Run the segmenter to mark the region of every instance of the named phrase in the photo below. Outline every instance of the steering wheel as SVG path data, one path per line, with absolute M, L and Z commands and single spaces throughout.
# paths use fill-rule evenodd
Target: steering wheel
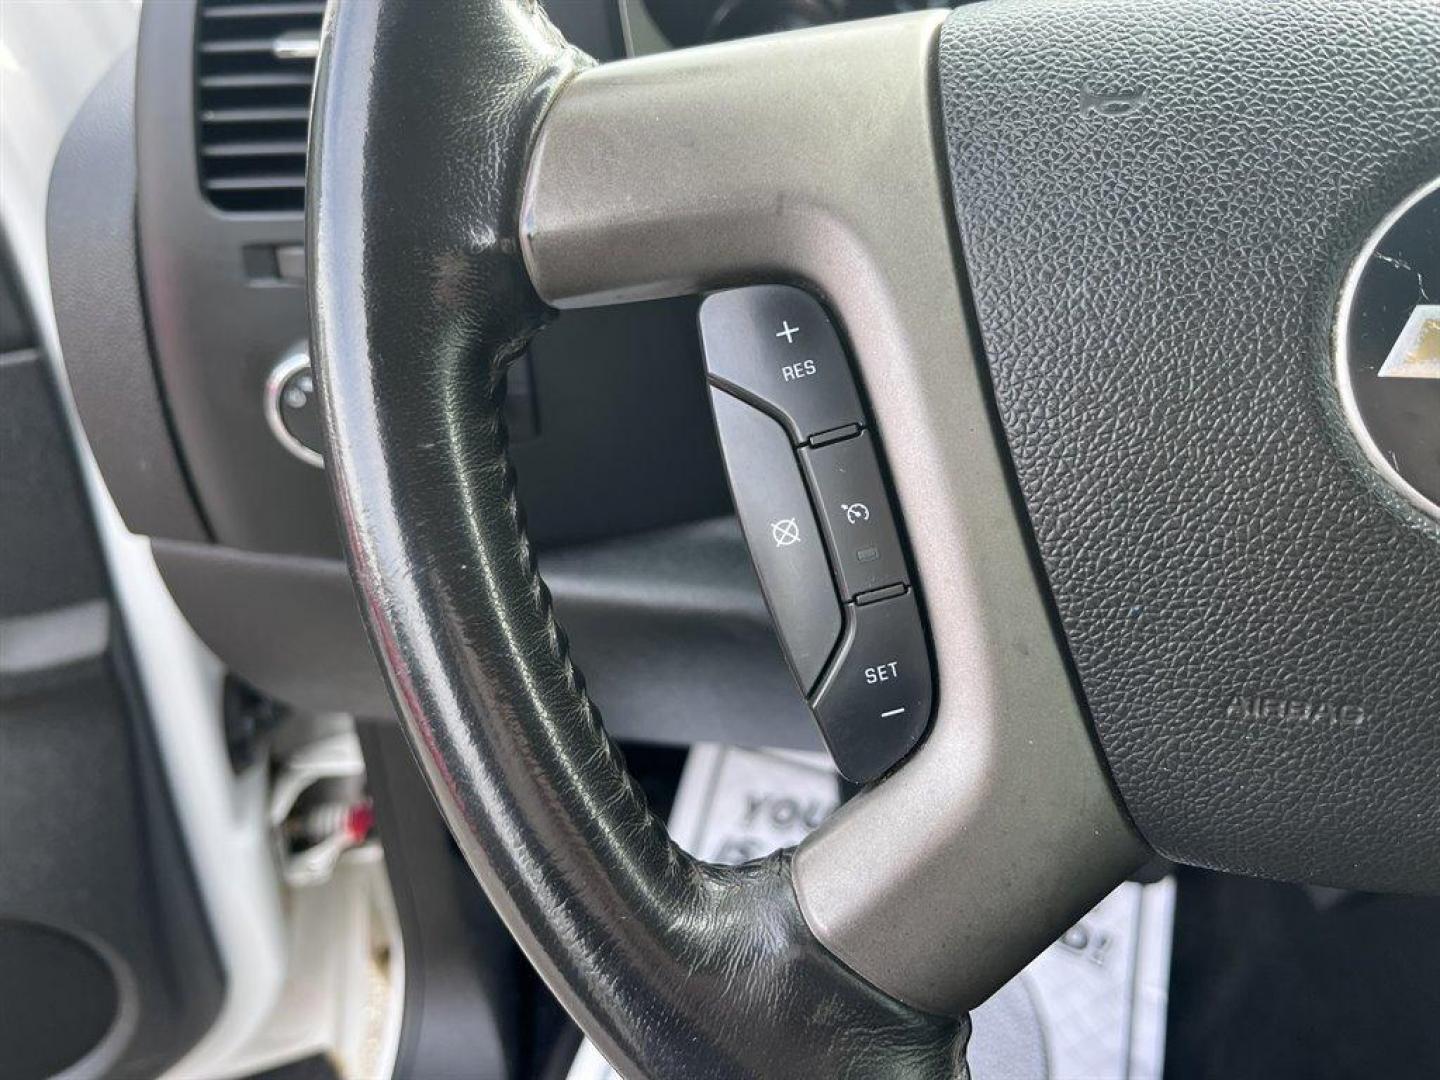
M 309 249 L 314 345 L 328 438 L 328 467 L 363 613 L 418 759 L 475 875 L 548 985 L 617 1069 L 632 1076 L 928 1076 L 964 1073 L 965 1011 L 983 1000 L 1154 849 L 1176 860 L 1243 873 L 1385 890 L 1440 891 L 1440 537 L 1431 508 L 1376 464 L 1338 368 L 1355 276 L 1375 260 L 1375 231 L 1440 175 L 1440 24 L 1430 0 L 1364 5 L 1316 0 L 1128 0 L 997 2 L 805 31 L 598 66 L 565 43 L 535 4 L 514 0 L 334 3 L 323 34 L 310 154 Z M 703 864 L 676 848 L 629 776 L 570 659 L 523 528 L 501 421 L 502 374 L 556 309 L 693 293 L 756 282 L 799 284 L 827 305 L 849 342 L 907 530 L 934 653 L 936 712 L 920 746 L 794 850 L 734 868 Z M 1440 427 L 1433 382 L 1402 385 L 1420 435 Z

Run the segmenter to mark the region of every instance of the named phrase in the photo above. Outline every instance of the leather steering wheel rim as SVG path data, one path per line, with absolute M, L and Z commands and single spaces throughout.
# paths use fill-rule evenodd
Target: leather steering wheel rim
M 317 77 L 309 188 L 312 324 L 333 488 L 364 617 L 418 758 L 468 862 L 532 962 L 613 1065 L 630 1075 L 946 1075 L 964 1071 L 965 1008 L 976 1004 L 1140 859 L 1146 848 L 1226 869 L 1347 885 L 1440 890 L 1433 775 L 1440 762 L 1440 631 L 1423 598 L 1440 588 L 1440 529 L 1397 501 L 1361 462 L 1326 375 L 1343 271 L 1387 209 L 1440 173 L 1440 89 L 1414 72 L 1440 65 L 1440 25 L 1423 3 L 1396 2 L 1367 19 L 1319 0 L 1095 4 L 1057 35 L 1065 4 L 983 5 L 953 17 L 917 16 L 598 69 L 564 43 L 533 2 L 377 0 L 331 5 Z M 672 295 L 757 280 L 806 283 L 840 314 L 884 437 L 930 612 L 941 701 L 927 742 L 798 849 L 734 869 L 701 864 L 677 849 L 643 802 L 574 670 L 527 540 L 507 458 L 500 397 L 504 369 L 559 306 Z M 1188 287 L 1125 255 L 1135 235 L 1162 235 L 1186 268 L 1264 238 L 1276 259 L 1207 281 L 1212 325 L 1252 331 L 1222 345 L 1260 375 L 1238 421 L 1182 392 L 1211 359 L 1203 332 L 1171 349 L 1153 333 L 1158 313 L 1184 308 Z M 1156 546 L 1183 575 L 1151 581 L 1123 543 L 1071 544 L 1090 535 L 1143 544 L 1146 521 L 1211 521 L 1215 509 L 1251 524 L 1252 559 Z M 1244 420 L 1282 421 L 1292 463 L 1251 492 L 1230 486 L 1226 469 L 1265 467 Z M 1280 144 L 1306 149 L 1311 172 L 1276 166 L 1270 186 L 1245 164 Z M 1217 451 L 1193 488 L 1154 477 L 1198 448 Z M 733 160 L 745 146 L 792 151 L 801 168 Z M 975 289 L 970 329 L 952 239 L 957 233 Z M 1269 605 L 1236 628 L 1214 614 L 1224 602 Z M 1280 512 L 1325 514 L 1319 526 L 1290 531 Z M 1086 437 L 1113 416 L 1130 420 L 1118 436 Z M 1298 632 L 1314 640 L 1289 654 L 1270 645 Z M 1197 145 L 1217 157 L 1177 177 Z M 850 85 L 862 70 L 876 82 L 872 101 Z M 1314 100 L 1332 109 L 1322 125 L 1301 115 Z M 1168 616 L 1154 633 L 1138 617 L 1158 608 Z M 1047 347 L 1059 335 L 1082 364 Z
M 700 863 L 675 846 L 627 772 L 575 670 L 527 539 L 508 461 L 500 391 L 504 369 L 547 318 L 522 261 L 516 234 L 524 165 L 544 111 L 565 80 L 589 61 L 562 41 L 537 5 L 503 0 L 469 0 L 465 4 L 344 3 L 328 23 L 315 114 L 312 229 L 313 317 L 336 495 L 365 615 L 432 787 L 471 867 L 531 960 L 609 1061 L 628 1076 L 935 1075 L 962 1073 L 966 1022 L 923 1014 L 868 985 L 814 940 L 796 904 L 787 852 L 736 869 Z M 454 161 L 471 175 L 414 167 L 368 148 L 400 136 L 420 159 Z M 479 74 L 460 94 L 445 84 L 461 60 Z M 456 141 L 457 117 L 480 113 L 489 122 Z M 346 79 L 327 75 L 336 63 L 347 64 Z

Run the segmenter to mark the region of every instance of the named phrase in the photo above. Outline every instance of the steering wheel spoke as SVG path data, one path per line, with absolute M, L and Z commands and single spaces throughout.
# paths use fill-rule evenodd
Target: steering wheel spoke
M 928 614 L 937 665 L 937 706 L 931 734 L 902 767 L 843 808 L 796 855 L 796 885 L 808 923 L 828 948 L 881 988 L 928 1011 L 954 1014 L 981 1002 L 1144 857 L 1110 790 L 1087 731 L 1020 521 L 964 308 L 938 135 L 935 59 L 942 14 L 927 13 L 674 53 L 586 71 L 568 86 L 547 117 L 532 159 L 521 221 L 528 268 L 544 300 L 560 308 L 713 289 L 756 280 L 799 282 L 826 300 L 848 336 L 889 462 Z

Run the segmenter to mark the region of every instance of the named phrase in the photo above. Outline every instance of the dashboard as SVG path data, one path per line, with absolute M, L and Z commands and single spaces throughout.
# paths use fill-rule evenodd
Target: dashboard
M 679 47 L 774 32 L 817 26 L 835 22 L 953 6 L 952 0 L 621 0 L 620 9 L 624 18 L 637 6 L 652 20 L 669 45 Z
M 168 589 L 197 633 L 226 667 L 265 695 L 306 710 L 388 717 L 388 696 L 366 639 L 341 554 L 306 357 L 307 318 L 304 259 L 304 151 L 323 0 L 176 0 L 143 6 L 137 50 L 124 56 L 89 97 L 57 156 L 47 213 L 57 322 L 76 404 L 104 478 L 129 529 L 147 537 Z M 544 574 L 591 691 L 617 736 L 667 744 L 709 740 L 810 749 L 820 746 L 806 703 L 787 670 L 731 504 L 710 411 L 696 322 L 698 297 L 562 313 L 511 371 L 507 408 L 517 484 Z M 551 14 L 568 38 L 602 61 L 677 45 L 908 9 L 898 0 L 786 0 L 776 3 L 597 0 L 553 5 Z

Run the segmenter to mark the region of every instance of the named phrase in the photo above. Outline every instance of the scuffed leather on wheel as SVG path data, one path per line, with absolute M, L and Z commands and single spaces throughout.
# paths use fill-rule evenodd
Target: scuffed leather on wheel
M 991 376 L 1019 481 L 1095 727 L 1125 803 L 1146 840 L 1171 858 L 1232 871 L 1385 890 L 1440 890 L 1440 533 L 1373 476 L 1344 423 L 1332 375 L 1332 336 L 1344 274 L 1369 233 L 1404 196 L 1440 173 L 1440 10 L 1432 0 L 1357 3 L 1310 0 L 1046 0 L 1028 5 L 963 7 L 946 23 L 940 49 L 942 93 L 959 228 Z
M 329 445 L 329 468 L 362 608 L 400 713 L 452 830 L 488 894 L 543 976 L 614 1064 L 628 1075 L 655 1077 L 875 1077 L 963 1075 L 964 1022 L 927 1016 L 891 1000 L 846 970 L 813 939 L 798 910 L 784 855 L 734 870 L 697 863 L 677 848 L 646 805 L 582 689 L 525 536 L 506 452 L 500 397 L 504 368 L 549 315 L 530 287 L 516 241 L 524 164 L 547 105 L 586 58 L 569 49 L 535 6 L 498 0 L 343 0 L 331 7 L 317 83 L 309 194 L 313 332 Z

